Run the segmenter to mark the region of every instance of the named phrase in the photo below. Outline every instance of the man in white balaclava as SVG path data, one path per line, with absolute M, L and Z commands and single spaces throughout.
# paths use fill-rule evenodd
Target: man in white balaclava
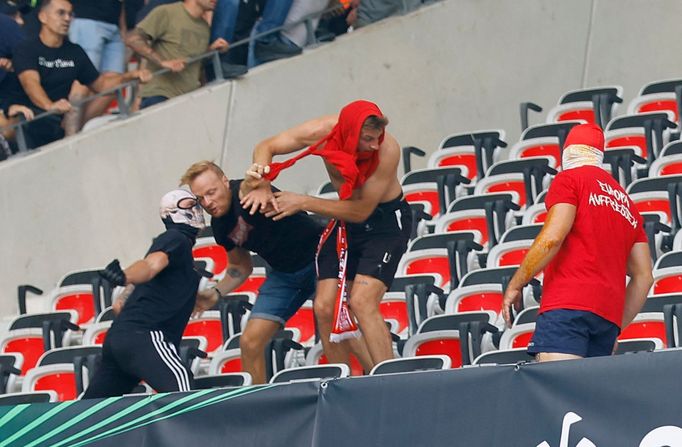
M 183 364 L 178 354 L 183 331 L 195 307 L 200 275 L 194 268 L 192 250 L 198 231 L 204 226 L 203 212 L 195 196 L 187 190 L 177 189 L 163 195 L 160 206 L 160 216 L 166 228 L 153 242 L 145 257 L 122 270 L 117 260 L 113 261 L 99 274 L 115 286 L 136 286 L 124 306 L 118 305 L 119 314 L 108 331 L 104 342 L 102 359 L 83 398 L 98 398 L 123 395 L 129 393 L 143 380 L 158 392 L 189 391 L 192 385 L 193 375 Z

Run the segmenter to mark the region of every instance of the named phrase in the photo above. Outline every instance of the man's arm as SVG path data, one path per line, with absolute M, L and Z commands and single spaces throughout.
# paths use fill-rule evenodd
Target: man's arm
M 126 279 L 126 285 L 133 284 L 135 285 L 147 282 L 152 279 L 168 265 L 169 261 L 168 255 L 164 252 L 160 251 L 149 253 L 144 259 L 137 261 L 127 268 L 124 271 Z
M 266 139 L 257 144 L 253 152 L 253 162 L 264 167 L 270 164 L 274 156 L 288 154 L 302 149 L 315 143 L 325 136 L 331 131 L 338 121 L 338 117 L 334 115 L 328 115 L 308 121 L 272 137 Z
M 245 179 L 240 188 L 240 204 L 253 215 L 256 211 L 271 210 L 279 211 L 270 188 L 270 182 L 261 177 L 269 172 L 269 165 L 275 155 L 282 155 L 295 152 L 317 142 L 331 131 L 338 120 L 338 116 L 324 116 L 303 123 L 295 127 L 262 141 L 255 146 L 253 153 L 253 165 L 247 170 Z
M 151 37 L 138 28 L 136 28 L 130 32 L 126 38 L 126 45 L 138 54 L 160 66 L 167 68 L 174 72 L 178 72 L 183 70 L 186 64 L 184 59 L 163 60 L 152 48 L 149 43 Z
M 39 72 L 35 70 L 25 70 L 18 75 L 22 87 L 34 105 L 44 110 L 54 110 L 64 114 L 71 109 L 70 103 L 65 99 L 54 102 L 50 99 L 41 84 Z
M 280 211 L 273 210 L 265 214 L 267 218 L 272 216 L 275 221 L 303 210 L 352 223 L 363 222 L 372 214 L 386 190 L 395 176 L 400 158 L 399 146 L 396 140 L 387 136 L 384 144 L 388 145 L 383 153 L 376 171 L 369 177 L 358 193 L 348 200 L 331 200 L 286 192 L 275 193 Z
M 143 83 L 148 82 L 152 77 L 151 73 L 145 69 L 133 70 L 122 74 L 110 72 L 102 74 L 93 82 L 88 86 L 94 91 L 98 93 L 112 88 L 135 79 L 139 79 Z
M 634 244 L 629 254 L 627 264 L 628 274 L 631 278 L 626 288 L 624 313 L 621 328 L 622 331 L 628 326 L 640 311 L 646 300 L 649 291 L 654 281 L 652 273 L 652 267 L 649 247 L 647 242 L 640 242 Z
M 229 264 L 224 277 L 216 284 L 215 288 L 201 291 L 197 295 L 197 300 L 195 308 L 195 312 L 201 312 L 212 308 L 221 296 L 228 294 L 241 285 L 249 276 L 252 272 L 253 268 L 251 256 L 248 250 L 236 246 L 235 248 L 227 252 Z
M 558 203 L 550 208 L 542 229 L 531 246 L 523 261 L 505 290 L 502 309 L 504 318 L 508 325 L 511 326 L 511 315 L 509 307 L 518 304 L 521 298 L 523 287 L 542 270 L 554 257 L 558 252 L 565 238 L 571 230 L 576 214 L 576 206 L 565 203 Z

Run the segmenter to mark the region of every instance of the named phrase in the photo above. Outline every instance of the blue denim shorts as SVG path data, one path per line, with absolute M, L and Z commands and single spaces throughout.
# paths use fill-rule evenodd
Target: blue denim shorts
M 69 33 L 69 37 L 71 41 L 80 45 L 85 51 L 97 70 L 101 72 L 110 72 L 123 73 L 125 60 L 125 46 L 121 38 L 121 34 L 117 25 L 89 19 L 82 19 L 76 18 L 71 22 Z
M 272 270 L 268 272 L 266 280 L 261 286 L 254 306 L 249 318 L 259 318 L 278 322 L 283 325 L 302 306 L 305 301 L 314 297 L 316 286 L 316 271 L 314 261 L 296 272 L 288 273 Z
M 560 353 L 571 354 L 584 357 L 606 356 L 611 355 L 616 339 L 620 332 L 619 326 L 591 312 L 578 310 L 564 309 L 557 309 L 542 313 L 537 318 L 535 331 L 528 348 L 528 353 L 532 355 L 543 352 L 550 353 Z

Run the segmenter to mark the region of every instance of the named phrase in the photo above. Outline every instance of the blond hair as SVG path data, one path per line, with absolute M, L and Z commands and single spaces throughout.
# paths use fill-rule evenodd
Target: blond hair
M 180 180 L 180 186 L 185 185 L 189 185 L 193 181 L 200 175 L 209 170 L 213 172 L 221 178 L 225 176 L 223 170 L 215 163 L 211 161 L 206 160 L 202 160 L 191 165 L 186 171 L 183 175 Z

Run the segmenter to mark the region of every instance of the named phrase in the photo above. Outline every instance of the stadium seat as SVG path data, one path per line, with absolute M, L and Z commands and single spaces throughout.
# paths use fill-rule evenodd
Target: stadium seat
M 489 170 L 485 178 L 477 182 L 474 192 L 475 195 L 494 193 L 509 192 L 519 199 L 514 201 L 522 208 L 533 204 L 538 196 L 547 186 L 545 181 L 547 175 L 556 175 L 556 170 L 552 168 L 550 157 L 528 157 L 521 159 L 497 162 Z
M 657 269 L 653 270 L 654 279 L 654 283 L 652 287 L 652 294 L 654 295 L 678 293 L 682 293 L 682 268 L 676 266 L 667 268 Z
M 442 331 L 436 331 L 416 334 L 411 336 L 407 341 L 403 349 L 403 357 L 431 356 L 436 355 L 444 355 L 450 358 L 451 363 L 450 368 L 459 368 L 463 365 L 462 352 L 459 332 L 456 330 L 446 330 Z
M 633 338 L 634 339 L 623 340 L 618 342 L 618 345 L 614 354 L 618 355 L 642 352 L 654 352 L 652 351 L 663 349 L 664 347 L 660 339 L 656 338 L 643 338 L 639 339 Z
M 647 312 L 645 313 L 639 313 L 634 319 L 621 333 L 618 338 L 619 341 L 633 339 L 650 338 L 660 340 L 662 346 L 667 346 L 667 340 L 665 322 L 663 313 L 653 312 Z
M 515 160 L 532 157 L 545 157 L 549 159 L 549 165 L 553 168 L 557 168 L 561 167 L 561 158 L 562 146 L 571 128 L 583 122 L 581 121 L 564 121 L 564 122 L 552 124 L 543 124 L 527 128 L 522 134 L 520 140 L 511 149 L 509 155 L 509 160 Z
M 428 163 L 429 168 L 452 166 L 461 168 L 462 174 L 473 182 L 482 177 L 490 166 L 497 160 L 501 148 L 506 148 L 505 135 L 504 130 L 485 130 L 466 133 L 456 134 L 445 137 L 440 144 L 438 150 L 434 151 L 430 157 Z
M 212 357 L 209 366 L 208 374 L 211 376 L 227 373 L 235 373 L 242 372 L 241 356 L 241 352 L 239 348 L 238 348 L 215 352 Z
M 627 115 L 612 119 L 604 130 L 605 148 L 634 147 L 640 148 L 638 155 L 647 160 L 649 165 L 653 162 L 669 137 L 670 133 L 668 129 L 676 127 L 672 112 L 655 112 L 632 115 Z
M 17 377 L 21 375 L 21 371 L 23 360 L 23 356 L 18 353 L 7 353 L 3 354 L 0 354 L 0 394 L 4 394 L 15 390 L 16 382 Z
M 11 393 L 0 395 L 0 406 L 15 406 L 25 404 L 56 402 L 58 397 L 56 392 L 51 390 L 46 390 L 44 391 L 40 391 L 24 393 L 23 392 Z
M 30 328 L 26 329 L 20 329 L 9 331 L 0 336 L 0 353 L 5 354 L 20 354 L 23 358 L 23 362 L 21 368 L 21 375 L 23 376 L 31 369 L 35 366 L 39 358 L 45 351 L 43 332 L 42 329 Z
M 497 314 L 501 313 L 502 307 L 503 291 L 501 283 L 485 283 L 459 287 L 450 291 L 444 309 L 446 314 L 463 312 L 486 311 L 490 311 Z
M 192 336 L 202 336 L 207 340 L 206 353 L 212 353 L 221 348 L 224 342 L 223 327 L 220 312 L 216 311 L 205 311 L 200 317 L 189 320 L 183 332 L 183 337 Z
M 246 372 L 235 372 L 233 373 L 226 373 L 215 375 L 210 375 L 195 377 L 194 380 L 194 389 L 230 388 L 249 386 L 252 384 L 252 378 L 250 374 Z
M 74 400 L 78 397 L 74 367 L 73 363 L 60 363 L 44 366 L 36 367 L 28 371 L 22 383 L 22 393 L 28 393 L 38 391 L 51 391 L 55 392 L 57 396 L 56 400 L 60 402 Z
M 500 340 L 499 349 L 502 350 L 506 350 L 518 348 L 526 348 L 528 345 L 531 339 L 535 329 L 535 323 L 527 323 L 523 324 L 520 324 L 507 329 L 503 332 Z
M 82 345 L 103 345 L 106 334 L 110 327 L 113 322 L 112 320 L 90 324 L 83 334 Z
M 487 352 L 478 356 L 472 363 L 474 365 L 493 365 L 516 364 L 520 362 L 531 362 L 534 360 L 533 356 L 529 355 L 526 347 L 521 348 L 503 349 Z
M 377 375 L 401 373 L 425 371 L 430 370 L 442 370 L 451 368 L 451 361 L 449 357 L 445 355 L 434 355 L 432 356 L 406 357 L 386 360 L 379 363 L 372 368 L 369 375 Z
M 474 242 L 475 235 L 470 232 L 451 232 L 420 237 L 411 242 L 407 251 L 403 256 L 397 269 L 397 275 L 435 274 L 443 278 L 438 286 L 443 289 L 455 288 L 460 280 L 468 271 L 473 262 L 474 250 L 481 250 L 482 246 Z
M 622 86 L 609 86 L 605 87 L 590 88 L 570 91 L 561 96 L 557 106 L 553 107 L 548 113 L 547 118 L 547 123 L 554 123 L 574 120 L 578 120 L 602 126 L 610 120 L 618 104 L 622 102 L 623 90 Z
M 470 180 L 462 176 L 461 168 L 453 167 L 444 167 L 446 168 L 424 169 L 411 171 L 402 178 L 401 183 L 403 190 L 405 200 L 410 203 L 414 203 L 423 204 L 425 212 L 434 217 L 440 214 L 455 197 L 455 191 L 457 186 L 461 184 L 469 184 Z
M 491 249 L 487 257 L 486 266 L 489 268 L 493 268 L 511 266 L 517 266 L 521 264 L 526 254 L 529 250 L 533 242 L 532 238 L 523 240 L 517 240 L 509 242 L 504 242 L 497 245 Z
M 485 194 L 474 196 L 461 197 L 450 204 L 445 214 L 438 218 L 435 224 L 435 232 L 440 233 L 458 231 L 470 231 L 474 233 L 476 242 L 485 248 L 496 244 L 511 222 L 511 211 L 517 211 L 521 208 L 514 200 L 516 195 L 508 192 L 498 194 Z
M 305 359 L 305 365 L 309 366 L 320 365 L 325 365 L 329 363 L 326 357 L 323 353 L 322 343 L 317 343 L 307 352 Z M 350 375 L 355 376 L 360 376 L 364 375 L 364 370 L 358 359 L 352 354 L 350 356 Z
M 305 366 L 285 369 L 276 373 L 269 381 L 270 384 L 293 382 L 316 380 L 334 379 L 346 377 L 350 376 L 350 368 L 345 364 L 321 364 L 319 365 Z
M 285 328 L 296 328 L 300 333 L 300 343 L 305 346 L 311 346 L 315 341 L 315 336 L 316 332 L 314 315 L 312 301 L 308 300 L 298 310 L 286 323 Z
M 672 80 L 667 80 L 651 82 L 642 87 L 638 95 L 629 103 L 627 113 L 630 114 L 639 114 L 643 113 L 667 111 L 673 114 L 673 120 L 679 120 L 677 99 L 675 90 L 682 85 L 682 80 L 676 79 Z

